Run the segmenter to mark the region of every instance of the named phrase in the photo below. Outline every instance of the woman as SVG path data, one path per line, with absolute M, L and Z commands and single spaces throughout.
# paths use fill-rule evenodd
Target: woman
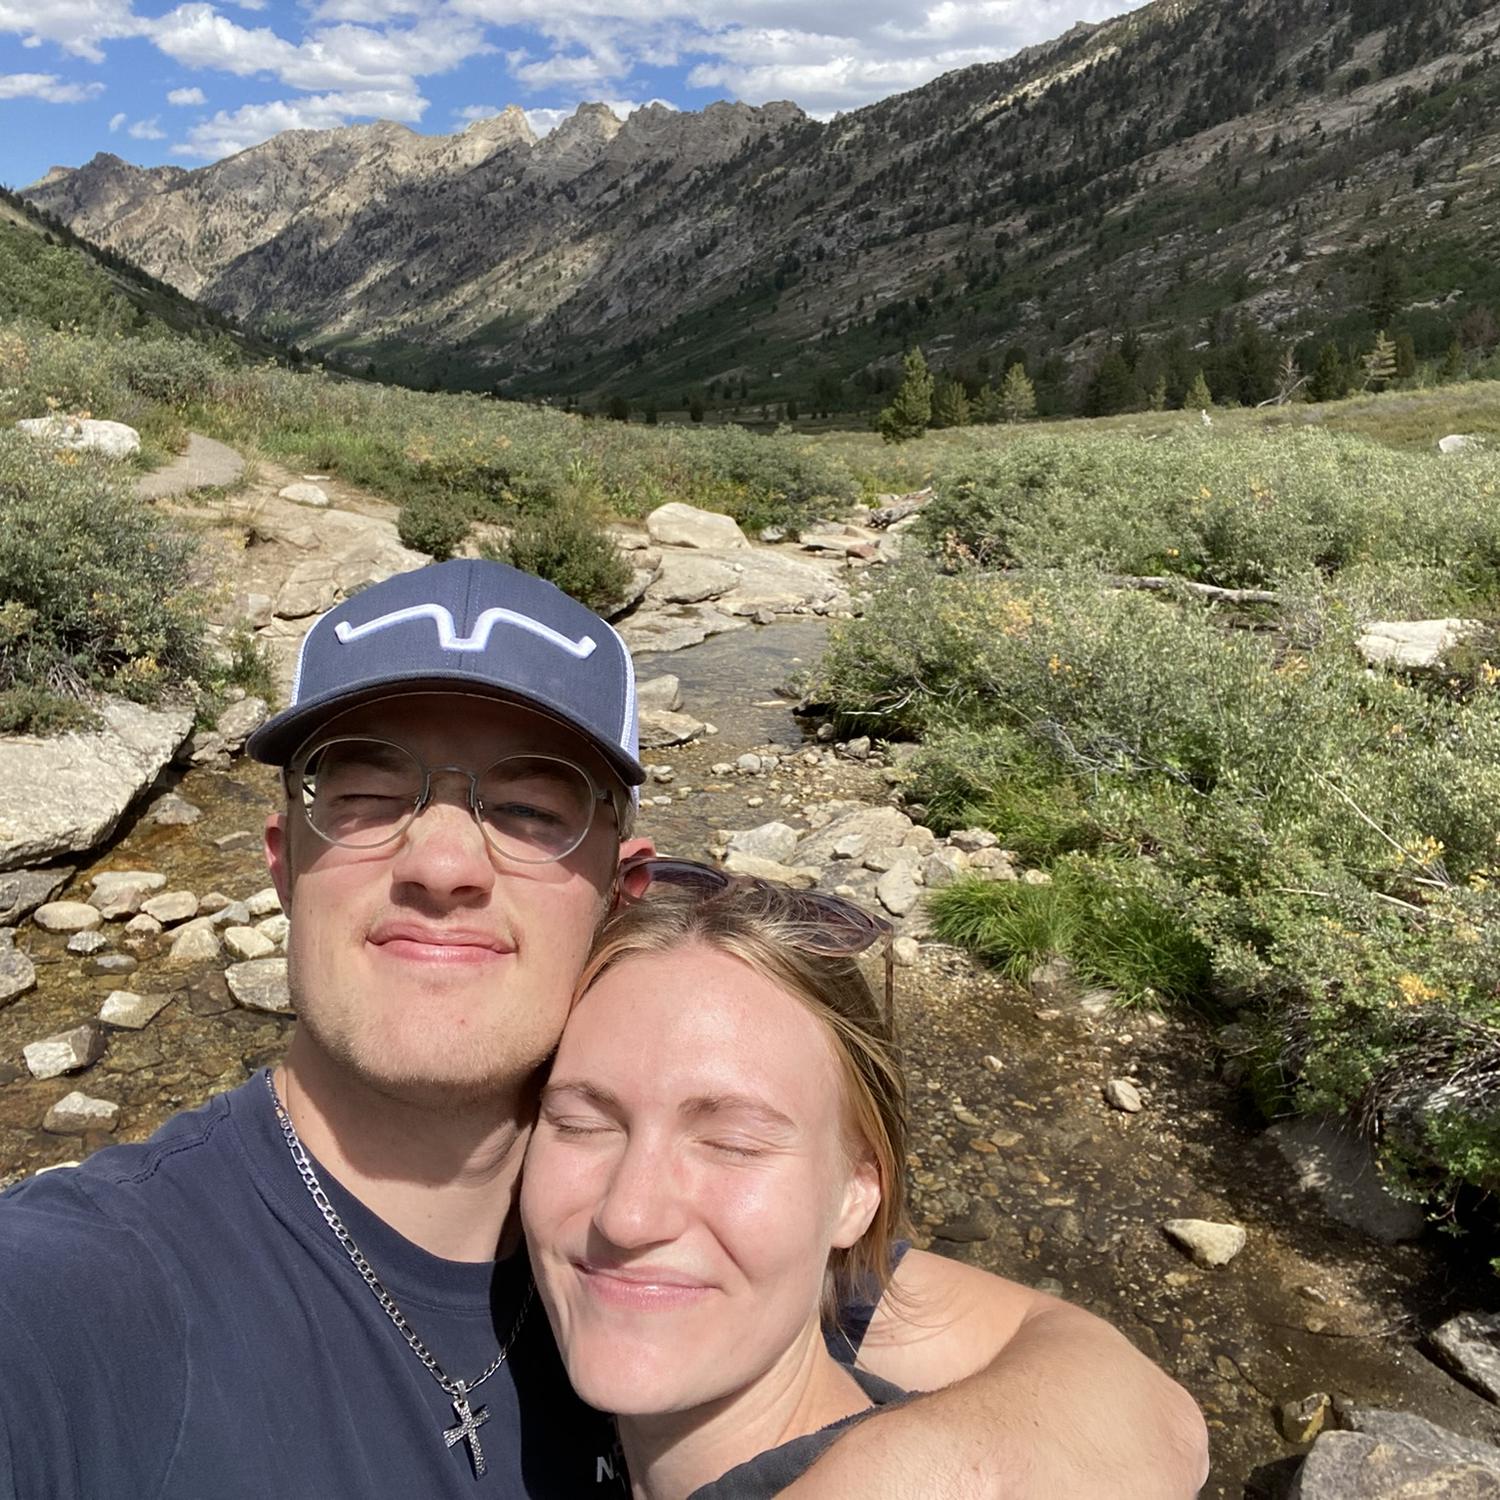
M 589 1404 L 613 1412 L 638 1500 L 739 1500 L 775 1494 L 800 1474 L 845 1426 L 903 1393 L 832 1358 L 821 1334 L 825 1309 L 881 1293 L 902 1211 L 905 1125 L 903 1085 L 889 1030 L 852 955 L 889 930 L 848 902 L 739 879 L 681 861 L 644 860 L 627 866 L 621 878 L 627 902 L 597 941 L 545 1090 L 524 1176 L 522 1209 L 538 1284 L 575 1389 Z

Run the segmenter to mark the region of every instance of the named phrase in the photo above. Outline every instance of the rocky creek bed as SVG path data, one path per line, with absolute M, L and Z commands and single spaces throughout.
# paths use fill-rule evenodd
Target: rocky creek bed
M 920 891 L 960 866 L 1024 880 L 1029 873 L 978 837 L 941 844 L 899 812 L 895 770 L 867 747 L 806 739 L 778 687 L 822 646 L 823 620 L 855 602 L 858 580 L 836 564 L 804 578 L 782 554 L 751 548 L 761 587 L 808 587 L 817 598 L 735 599 L 735 556 L 642 561 L 647 603 L 635 618 L 636 645 L 678 645 L 670 656 L 641 655 L 643 679 L 669 671 L 681 681 L 653 689 L 659 738 L 695 728 L 689 743 L 651 749 L 641 826 L 663 849 L 781 873 L 887 906 L 900 931 L 897 1009 L 911 1077 L 913 1216 L 916 1242 L 1076 1300 L 1112 1322 L 1193 1390 L 1209 1421 L 1215 1456 L 1206 1496 L 1479 1495 L 1499 1492 L 1500 1457 L 1461 1441 L 1500 1442 L 1500 1359 L 1488 1401 L 1481 1393 L 1494 1330 L 1479 1324 L 1467 1384 L 1428 1355 L 1432 1331 L 1457 1315 L 1494 1308 L 1497 1285 L 1476 1254 L 1434 1233 L 1390 1245 L 1346 1225 L 1300 1188 L 1196 1020 L 1121 1010 L 1045 972 L 1028 988 L 1005 984 L 925 934 Z M 0 874 L 0 980 L 29 964 L 35 981 L 0 1002 L 0 1185 L 119 1140 L 142 1139 L 176 1109 L 195 1106 L 278 1056 L 291 1029 L 279 956 L 285 933 L 260 860 L 258 829 L 278 790 L 272 773 L 214 746 L 201 765 L 165 772 L 105 845 L 49 879 Z M 366 501 L 337 544 L 353 572 L 339 573 L 292 502 L 273 501 L 276 474 L 259 478 L 247 565 L 259 590 L 226 589 L 227 610 L 260 609 L 270 638 L 294 640 L 297 615 L 277 615 L 276 602 L 298 568 L 321 601 L 394 557 L 388 518 Z M 1460 1437 L 1394 1427 L 1363 1408 L 1411 1412 Z M 1365 1429 L 1322 1437 L 1316 1465 L 1297 1470 L 1320 1427 Z M 1173 1238 L 1163 1226 L 1184 1219 L 1221 1227 Z M 50 931 L 27 908 L 41 898 L 79 905 L 43 914 Z M 74 1037 L 45 1056 L 25 1049 L 68 1032 Z M 682 646 L 711 613 L 709 639 Z M 153 880 L 97 880 L 133 870 Z M 45 1077 L 58 1061 L 81 1066 Z

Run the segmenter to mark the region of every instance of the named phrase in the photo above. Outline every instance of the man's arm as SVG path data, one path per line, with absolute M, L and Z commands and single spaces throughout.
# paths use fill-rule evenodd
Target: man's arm
M 877 1495 L 887 1500 L 1096 1500 L 1188 1500 L 1203 1486 L 1208 1468 L 1206 1427 L 1193 1399 L 1104 1321 L 1074 1306 L 960 1263 L 914 1250 L 904 1258 L 876 1313 L 859 1355 L 861 1366 L 907 1389 L 933 1392 L 851 1428 L 785 1495 L 791 1500 L 832 1500 L 854 1494 Z

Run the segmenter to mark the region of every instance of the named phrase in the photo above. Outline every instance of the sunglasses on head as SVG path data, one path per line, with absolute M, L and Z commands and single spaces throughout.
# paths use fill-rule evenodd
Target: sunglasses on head
M 801 951 L 831 957 L 852 957 L 884 943 L 884 1001 L 882 1017 L 889 1032 L 894 1036 L 894 930 L 888 921 L 853 902 L 826 892 L 796 889 L 753 876 L 736 874 L 695 861 L 644 854 L 625 859 L 618 869 L 618 889 L 621 900 L 628 903 L 643 899 L 654 884 L 692 892 L 707 901 L 734 889 L 770 890 L 783 902 L 787 914 L 804 928 L 794 942 Z

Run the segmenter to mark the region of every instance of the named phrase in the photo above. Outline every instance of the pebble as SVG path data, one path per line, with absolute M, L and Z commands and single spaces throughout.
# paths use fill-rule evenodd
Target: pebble
M 240 901 L 230 901 L 211 915 L 211 926 L 221 929 L 230 926 L 244 926 L 249 925 L 251 918 L 247 903 Z
M 199 915 L 212 915 L 230 904 L 230 898 L 223 893 L 216 890 L 204 894 L 199 901 Z
M 222 935 L 224 946 L 234 958 L 247 961 L 268 958 L 276 952 L 276 942 L 256 928 L 245 926 L 231 926 L 226 928 Z
M 178 929 L 168 956 L 170 962 L 199 962 L 220 958 L 221 945 L 210 919 L 199 917 Z
M 1198 1264 L 1207 1267 L 1217 1267 L 1227 1264 L 1244 1248 L 1247 1238 L 1245 1229 L 1241 1226 L 1197 1219 L 1176 1219 L 1166 1221 L 1162 1226 L 1164 1232 Z
M 198 898 L 190 891 L 165 891 L 142 902 L 141 911 L 159 924 L 158 931 L 163 927 L 191 919 L 198 914 L 199 906 Z
M 961 1104 L 956 1104 L 952 1111 L 954 1117 L 958 1122 L 971 1128 L 984 1128 L 985 1121 Z
M 82 1134 L 94 1131 L 113 1132 L 118 1124 L 120 1107 L 116 1102 L 91 1097 L 74 1090 L 52 1105 L 47 1111 L 42 1123 L 43 1130 L 55 1134 Z
M 744 774 L 759 774 L 763 769 L 761 756 L 751 753 L 739 755 L 735 763 L 735 769 Z
M 1114 1109 L 1129 1114 L 1139 1113 L 1145 1107 L 1142 1098 L 1136 1086 L 1127 1079 L 1113 1078 L 1106 1083 L 1103 1091 L 1106 1102 Z
M 83 967 L 86 974 L 93 976 L 123 977 L 135 972 L 140 962 L 132 955 L 120 953 L 102 953 L 87 960 Z
M 260 921 L 256 924 L 256 930 L 261 933 L 278 946 L 284 946 L 290 929 L 290 920 L 281 912 Z
M 69 953 L 85 956 L 89 956 L 108 948 L 109 940 L 97 929 L 75 932 L 67 941 L 66 948 Z
M 747 808 L 757 808 L 763 805 L 765 798 L 758 796 L 753 796 L 746 799 L 745 804 Z
M 894 939 L 892 946 L 893 957 L 897 965 L 903 967 L 912 967 L 918 962 L 920 954 L 920 945 L 917 939 L 908 935 L 904 935 Z
M 159 935 L 163 929 L 160 921 L 146 913 L 142 912 L 131 918 L 125 925 L 124 930 L 127 935 L 134 937 L 149 937 Z
M 920 890 L 911 864 L 903 861 L 894 865 L 879 878 L 876 888 L 877 898 L 888 911 L 897 916 L 905 916 L 914 909 L 920 897 Z
M 281 899 L 274 886 L 269 886 L 250 896 L 244 903 L 251 918 L 261 918 L 279 914 L 283 911 Z
M 141 994 L 117 989 L 107 996 L 99 1011 L 99 1020 L 113 1026 L 130 1030 L 142 1030 L 170 1002 L 171 996 L 159 994 Z
M 1283 1438 L 1291 1444 L 1310 1443 L 1323 1429 L 1331 1408 L 1331 1399 L 1327 1393 L 1316 1392 L 1299 1400 L 1286 1400 L 1277 1409 L 1277 1424 Z
M 90 930 L 102 925 L 104 918 L 97 908 L 87 903 L 75 901 L 58 901 L 41 904 L 33 914 L 33 921 L 46 931 L 73 933 Z
M 26 1045 L 23 1049 L 23 1057 L 32 1077 L 44 1080 L 88 1067 L 102 1057 L 108 1044 L 102 1031 L 93 1023 L 85 1023 L 72 1029 Z
M 985 1054 L 981 1060 L 984 1066 L 992 1072 L 998 1074 L 1003 1071 L 1004 1065 L 1001 1059 L 992 1054 Z
M 293 1010 L 287 979 L 287 960 L 268 957 L 230 965 L 225 971 L 226 982 L 236 1003 L 248 1009 L 277 1014 L 291 1014 Z
M 141 870 L 103 872 L 92 877 L 90 903 L 96 907 L 106 919 L 113 920 L 134 915 L 151 894 L 162 889 L 166 884 L 166 876 L 158 872 Z

